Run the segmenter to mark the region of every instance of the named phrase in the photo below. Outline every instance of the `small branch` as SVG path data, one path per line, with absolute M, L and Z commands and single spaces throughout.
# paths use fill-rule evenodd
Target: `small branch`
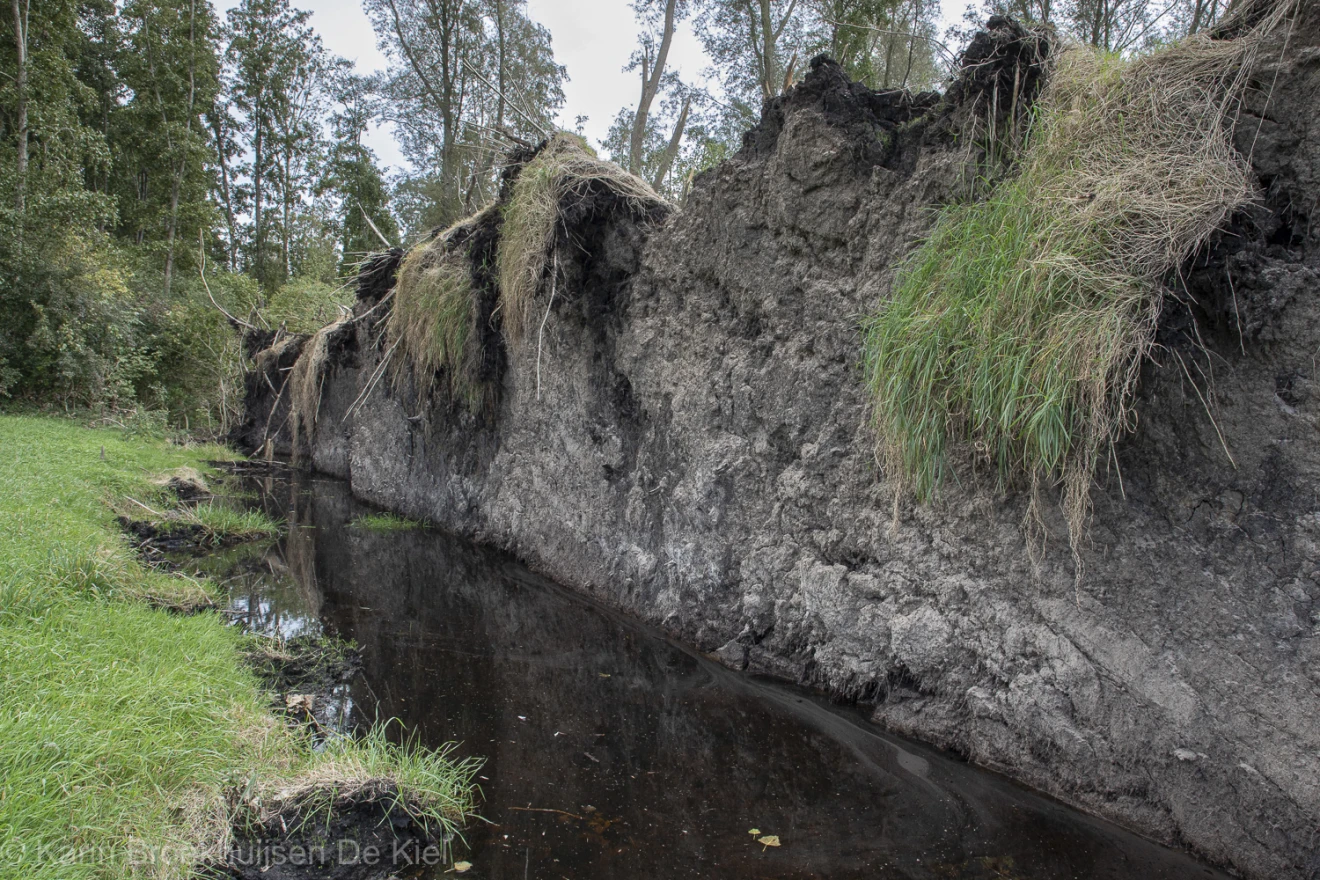
M 124 496 L 127 500 L 140 507 L 146 510 L 154 516 L 163 519 L 167 519 L 166 515 L 129 496 Z
M 582 821 L 584 817 L 573 813 L 561 810 L 548 808 L 520 807 L 509 807 L 511 811 L 538 812 L 556 814 L 567 816 Z
M 367 214 L 359 201 L 359 208 L 365 221 L 385 246 L 387 249 L 393 247 Z
M 836 21 L 829 19 L 823 19 L 828 23 L 840 27 L 851 27 L 871 31 L 882 34 L 903 37 L 911 39 L 913 38 L 925 40 L 940 52 L 950 64 L 951 68 L 956 64 L 956 58 L 946 45 L 932 37 L 926 36 L 921 34 L 890 30 L 870 26 Z
M 199 228 L 199 250 L 201 257 L 201 264 L 199 273 L 208 297 L 215 308 L 221 312 L 232 324 L 243 327 L 252 331 L 258 330 L 255 326 L 232 315 L 217 302 L 210 289 L 205 274 L 206 260 L 204 242 L 204 231 Z

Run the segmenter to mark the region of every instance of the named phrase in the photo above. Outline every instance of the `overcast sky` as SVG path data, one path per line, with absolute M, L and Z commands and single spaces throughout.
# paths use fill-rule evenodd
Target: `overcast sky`
M 588 117 L 583 129 L 594 143 L 600 144 L 619 108 L 635 103 L 641 86 L 637 74 L 622 72 L 637 43 L 638 27 L 628 0 L 527 0 L 531 16 L 550 30 L 555 59 L 567 68 L 569 80 L 565 85 L 566 102 L 559 115 L 560 125 L 572 129 L 577 115 Z M 292 0 L 295 7 L 312 11 L 312 23 L 329 51 L 355 61 L 359 71 L 364 73 L 384 69 L 387 60 L 377 47 L 373 29 L 358 0 Z M 691 83 L 709 63 L 688 21 L 677 28 L 668 64 Z M 367 140 L 383 164 L 396 171 L 405 163 L 387 127 L 371 131 Z M 954 8 L 960 12 L 966 0 L 942 0 L 946 19 Z M 238 0 L 220 0 L 222 8 L 236 6 Z

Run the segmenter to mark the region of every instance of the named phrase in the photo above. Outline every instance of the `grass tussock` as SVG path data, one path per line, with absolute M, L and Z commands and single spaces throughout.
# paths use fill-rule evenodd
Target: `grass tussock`
M 276 536 L 281 527 L 281 522 L 256 509 L 240 509 L 214 500 L 188 508 L 181 508 L 179 512 L 184 521 L 196 524 L 201 527 L 209 543 L 213 545 L 230 542 L 247 541 Z
M 1060 483 L 1074 552 L 1090 512 L 1090 487 L 1100 459 L 1133 423 L 1131 399 L 1143 357 L 1150 351 L 1167 277 L 1254 193 L 1250 167 L 1231 145 L 1233 115 L 1253 59 L 1287 14 L 1286 2 L 1261 23 L 1232 41 L 1198 36 L 1130 62 L 1071 46 L 1060 55 L 1040 99 L 1016 175 L 996 185 L 984 201 L 944 208 L 930 236 L 900 271 L 892 299 L 865 323 L 865 355 L 882 463 L 901 488 L 927 498 L 946 478 L 955 446 L 992 465 L 1004 484 L 1026 482 L 1032 489 L 1034 513 L 1038 487 Z
M 202 547 L 218 547 L 222 545 L 274 537 L 280 530 L 282 523 L 255 509 L 237 507 L 213 497 L 194 505 L 178 504 L 165 494 L 159 492 L 146 496 L 150 501 L 143 501 L 131 496 L 109 498 L 108 505 L 123 520 L 139 528 L 145 525 L 162 537 L 187 537 L 189 543 Z
M 331 737 L 314 757 L 290 777 L 265 783 L 240 805 L 238 824 L 260 829 L 282 819 L 301 823 L 328 822 L 338 807 L 366 802 L 380 802 L 387 816 L 406 816 L 432 835 L 444 839 L 460 836 L 463 824 L 476 810 L 475 776 L 483 763 L 477 759 L 455 757 L 453 743 L 438 749 L 423 749 L 411 736 L 398 743 L 389 738 L 389 724 L 376 723 L 360 737 Z
M 389 532 L 415 530 L 426 527 L 424 522 L 391 513 L 390 512 L 359 515 L 350 523 L 353 527 L 375 532 Z
M 106 496 L 154 499 L 149 475 L 186 465 L 203 473 L 206 462 L 231 457 L 219 446 L 180 448 L 120 431 L 87 429 L 65 420 L 0 415 L 0 629 L 0 874 L 30 880 L 109 880 L 188 877 L 200 862 L 222 857 L 231 838 L 235 791 L 283 789 L 341 779 L 341 785 L 367 778 L 387 780 L 425 820 L 459 822 L 473 797 L 469 763 L 451 762 L 445 752 L 381 747 L 377 731 L 360 745 L 346 739 L 323 756 L 310 750 L 307 736 L 271 713 L 268 696 L 242 658 L 249 639 L 213 614 L 166 614 L 139 600 L 199 588 L 200 583 L 149 569 L 131 555 Z
M 414 248 L 404 256 L 399 269 L 392 308 L 387 321 L 387 336 L 391 347 L 397 346 L 403 356 L 393 358 L 391 362 L 396 385 L 410 367 L 420 396 L 429 394 L 438 375 L 445 375 L 448 393 L 471 404 L 481 396 L 472 368 L 479 342 L 476 324 L 476 299 L 466 249 L 455 245 L 454 233 L 463 227 L 480 221 L 481 214 L 447 230 L 428 243 Z
M 532 321 L 531 305 L 550 265 L 562 205 L 573 197 L 586 198 L 593 187 L 606 186 L 635 213 L 641 215 L 668 204 L 643 180 L 626 172 L 616 164 L 600 160 L 583 138 L 566 132 L 557 132 L 519 172 L 504 212 L 497 261 L 505 334 L 515 341 L 526 332 Z

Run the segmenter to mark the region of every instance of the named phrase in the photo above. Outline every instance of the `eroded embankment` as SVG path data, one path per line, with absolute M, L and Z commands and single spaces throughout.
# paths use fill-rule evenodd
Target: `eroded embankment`
M 472 328 L 490 347 L 492 393 L 475 406 L 442 383 L 384 371 L 393 255 L 364 272 L 358 318 L 328 333 L 310 430 L 300 430 L 297 453 L 319 469 L 348 477 L 357 496 L 512 551 L 545 574 L 649 620 L 737 668 L 778 675 L 872 706 L 877 723 L 949 748 L 1080 806 L 1258 878 L 1313 877 L 1320 823 L 1319 535 L 1314 352 L 1320 347 L 1320 234 L 1311 219 L 1320 201 L 1320 9 L 1307 2 L 1252 68 L 1235 134 L 1262 194 L 1172 280 L 1157 333 L 1162 348 L 1143 367 L 1135 401 L 1136 429 L 1101 467 L 1080 585 L 1058 508 L 1045 505 L 1052 538 L 1036 563 L 1022 529 L 1026 495 L 996 491 L 966 474 L 931 504 L 899 503 L 877 466 L 862 372 L 859 322 L 890 290 L 897 264 L 966 180 L 968 131 L 989 107 L 1023 111 L 1039 82 L 1040 41 L 1001 19 L 971 47 L 968 67 L 944 97 L 870 92 L 820 60 L 800 87 L 771 102 L 737 156 L 701 177 L 680 212 L 639 213 L 610 200 L 570 215 L 556 233 L 530 307 L 531 332 L 508 332 L 497 308 Z M 290 444 L 284 387 L 293 345 L 270 352 L 250 382 L 248 444 Z M 499 215 L 493 215 L 466 254 L 499 252 Z M 489 261 L 472 260 L 472 288 L 490 291 Z

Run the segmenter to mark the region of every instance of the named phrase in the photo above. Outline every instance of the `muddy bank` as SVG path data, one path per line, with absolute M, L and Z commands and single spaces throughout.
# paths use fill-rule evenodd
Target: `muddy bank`
M 384 352 L 374 306 L 389 266 L 375 268 L 355 322 L 335 330 L 315 430 L 298 452 L 318 469 L 347 478 L 358 497 L 513 552 L 538 571 L 652 623 L 732 667 L 786 678 L 863 706 L 876 723 L 955 751 L 1073 804 L 1257 878 L 1312 878 L 1320 871 L 1320 514 L 1315 351 L 1320 347 L 1320 105 L 1320 8 L 1306 3 L 1283 50 L 1257 67 L 1238 129 L 1263 194 L 1171 287 L 1160 338 L 1165 348 L 1142 374 L 1137 426 L 1099 486 L 1084 581 L 1077 586 L 1061 519 L 1038 567 L 1021 532 L 1025 499 L 965 484 L 931 506 L 900 505 L 876 467 L 860 372 L 859 318 L 888 290 L 897 263 L 958 185 L 965 154 L 956 134 L 986 90 L 1033 80 L 1012 73 L 1040 56 L 1007 22 L 981 43 L 982 63 L 944 98 L 868 92 L 822 60 L 793 92 L 772 102 L 736 157 L 701 177 L 681 212 L 652 223 L 611 211 L 578 218 L 558 244 L 558 296 L 541 289 L 534 307 L 547 316 L 542 334 L 501 340 L 498 407 L 478 414 L 438 393 L 420 399 L 411 384 L 384 382 L 359 401 Z M 280 350 L 250 383 L 248 442 L 292 439 L 281 429 Z
M 304 621 L 292 629 L 261 613 L 273 598 L 264 592 L 256 605 L 233 589 L 280 578 L 287 568 L 273 551 L 277 536 L 220 534 L 200 523 L 182 521 L 199 503 L 213 504 L 219 497 L 197 476 L 163 481 L 177 506 L 157 502 L 163 512 L 133 501 L 151 520 L 120 519 L 120 524 L 143 560 L 152 567 L 182 577 L 212 578 L 219 588 L 218 603 L 203 593 L 197 602 L 169 604 L 168 609 L 185 615 L 214 610 L 247 633 L 239 653 L 269 694 L 271 710 L 283 723 L 305 735 L 304 747 L 323 750 L 370 727 L 370 719 L 352 718 L 349 683 L 361 671 L 362 657 L 355 645 Z M 421 819 L 412 794 L 387 775 L 362 779 L 346 773 L 322 772 L 308 780 L 294 779 L 279 787 L 250 777 L 227 792 L 226 812 L 233 836 L 222 856 L 195 867 L 202 876 L 237 880 L 311 878 L 366 880 L 420 876 L 423 870 L 449 864 L 449 838 Z M 233 474 L 264 470 L 269 478 L 278 468 L 243 465 L 221 468 Z M 232 498 L 235 514 L 243 508 Z

